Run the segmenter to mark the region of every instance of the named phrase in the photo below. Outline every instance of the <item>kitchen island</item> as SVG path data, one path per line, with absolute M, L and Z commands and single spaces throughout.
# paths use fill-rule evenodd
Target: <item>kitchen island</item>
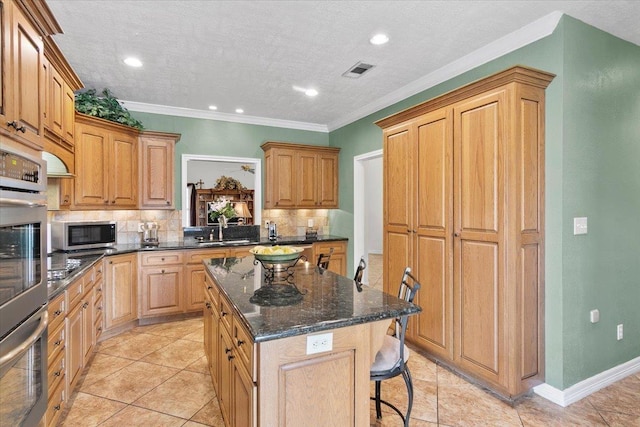
M 296 266 L 274 274 L 266 265 L 254 264 L 253 256 L 241 258 L 212 259 L 205 261 L 205 349 L 213 382 L 227 426 L 270 426 L 289 425 L 364 426 L 369 425 L 369 369 L 392 318 L 401 315 L 418 313 L 421 308 L 366 286 L 359 292 L 352 279 L 319 269 L 314 263 L 300 261 Z

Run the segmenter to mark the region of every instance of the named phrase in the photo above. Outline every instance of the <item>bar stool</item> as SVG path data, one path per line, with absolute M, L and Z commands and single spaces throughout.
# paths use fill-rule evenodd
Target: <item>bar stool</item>
M 333 248 L 330 248 L 330 250 L 328 254 L 320 253 L 317 260 L 317 266 L 321 268 L 321 270 L 327 270 L 329 266 L 330 259 L 333 252 Z
M 354 281 L 358 292 L 362 292 L 362 281 L 364 270 L 365 270 L 367 265 L 364 259 L 364 257 L 361 257 L 357 268 L 354 277 Z
M 399 414 L 403 421 L 405 427 L 408 426 L 413 402 L 413 385 L 410 371 L 406 363 L 409 357 L 409 350 L 405 343 L 405 337 L 408 320 L 408 314 L 394 319 L 393 327 L 394 331 L 393 335 L 385 335 L 382 347 L 378 352 L 370 370 L 370 379 L 375 382 L 375 397 L 370 398 L 376 402 L 376 415 L 378 419 L 382 419 L 381 404 L 385 404 Z M 381 381 L 395 377 L 401 374 L 407 387 L 408 399 L 408 407 L 405 415 L 400 410 L 392 404 L 381 399 Z M 412 303 L 418 290 L 420 289 L 420 285 L 411 273 L 411 269 L 407 267 L 404 272 L 398 294 L 399 298 Z

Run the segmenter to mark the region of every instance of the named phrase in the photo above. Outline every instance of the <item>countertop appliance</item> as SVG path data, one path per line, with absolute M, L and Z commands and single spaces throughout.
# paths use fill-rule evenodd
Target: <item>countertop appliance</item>
M 30 154 L 3 147 L 0 151 L 0 388 L 2 395 L 1 420 L 8 425 L 37 425 L 45 413 L 47 401 L 47 286 L 45 270 L 47 225 L 46 186 L 46 162 Z
M 113 247 L 117 244 L 117 223 L 114 221 L 51 221 L 51 248 L 54 250 L 60 250 L 67 251 L 78 250 Z

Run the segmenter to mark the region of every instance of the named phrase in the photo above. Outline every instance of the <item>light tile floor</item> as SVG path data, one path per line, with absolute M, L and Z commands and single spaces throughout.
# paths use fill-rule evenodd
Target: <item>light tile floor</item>
M 224 426 L 207 368 L 203 348 L 203 323 L 201 317 L 182 321 L 139 327 L 99 344 L 95 356 L 86 370 L 62 417 L 61 426 L 94 426 Z M 414 403 L 410 426 L 640 426 L 640 374 L 632 375 L 566 408 L 560 407 L 536 395 L 526 396 L 514 405 L 508 404 L 429 360 L 415 349 L 409 361 L 414 383 Z M 383 399 L 389 400 L 403 410 L 406 406 L 406 389 L 400 377 L 382 383 Z M 372 401 L 371 426 L 402 426 L 401 419 L 397 415 L 383 407 L 383 420 L 376 420 Z

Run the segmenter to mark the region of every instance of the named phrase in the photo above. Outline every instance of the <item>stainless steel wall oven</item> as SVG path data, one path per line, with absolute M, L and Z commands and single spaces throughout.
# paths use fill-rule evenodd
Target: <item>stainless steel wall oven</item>
M 37 425 L 46 410 L 47 389 L 46 378 L 47 344 L 47 316 L 46 237 L 47 233 L 46 180 L 46 163 L 40 158 L 2 148 L 0 152 L 0 419 L 10 425 L 24 426 Z

